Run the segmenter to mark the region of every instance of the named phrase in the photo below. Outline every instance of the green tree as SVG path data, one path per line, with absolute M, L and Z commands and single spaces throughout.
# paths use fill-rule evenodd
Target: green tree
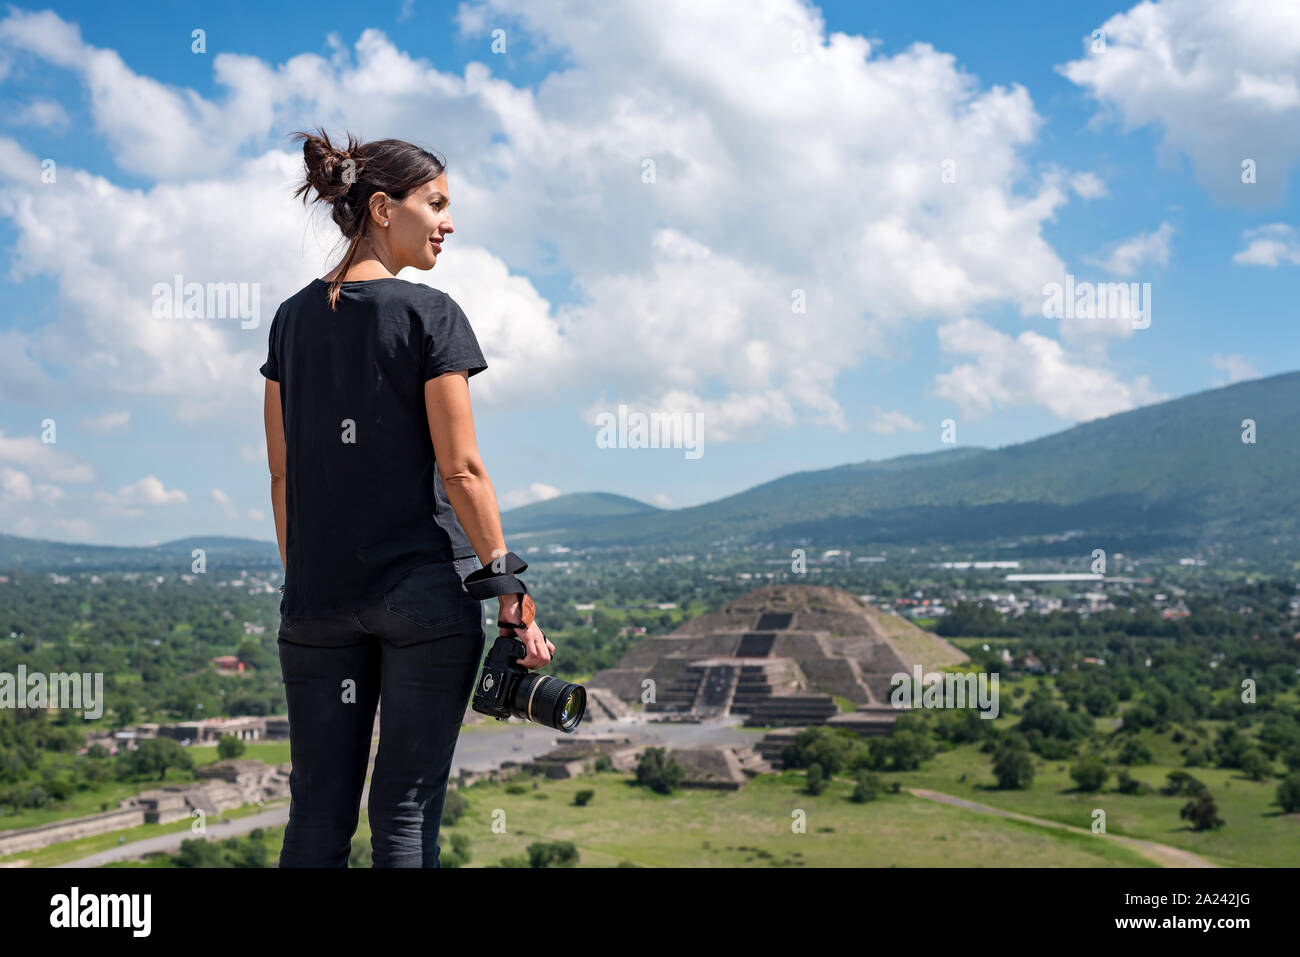
M 183 770 L 193 770 L 194 764 L 191 755 L 175 740 L 168 738 L 156 738 L 143 740 L 137 749 L 128 751 L 119 755 L 119 767 L 123 777 L 146 777 L 156 774 L 159 781 L 163 780 L 168 769 L 173 767 Z
M 469 809 L 469 802 L 459 789 L 450 787 L 446 790 L 441 820 L 442 826 L 454 826 Z
M 471 856 L 470 851 L 471 844 L 468 836 L 458 833 L 447 835 L 445 831 L 439 835 L 439 862 L 442 867 L 462 867 L 468 864 Z M 451 846 L 448 850 L 444 844 L 444 836 L 449 840 Z
M 232 866 L 242 868 L 268 868 L 269 851 L 261 838 L 253 836 L 262 830 L 257 828 L 255 832 L 248 834 L 243 842 L 238 842 L 237 850 L 232 854 Z
M 1117 776 L 1117 783 L 1116 788 L 1119 793 L 1126 794 L 1140 795 L 1147 793 L 1150 789 L 1145 783 L 1131 776 L 1127 768 L 1121 768 Z
M 1123 744 L 1116 759 L 1119 764 L 1132 766 L 1150 764 L 1154 758 L 1152 751 L 1142 741 L 1130 737 Z
M 892 770 L 914 770 L 935 754 L 934 743 L 923 732 L 912 730 L 895 730 L 882 744 L 884 753 L 888 755 Z
M 579 854 L 573 842 L 563 842 L 536 842 L 528 846 L 528 866 L 535 868 L 560 867 L 574 867 L 578 863 Z
M 173 858 L 175 865 L 179 867 L 196 868 L 221 868 L 224 864 L 224 856 L 219 845 L 203 838 L 182 839 L 180 853 Z
M 1277 789 L 1277 801 L 1285 813 L 1293 813 L 1300 812 L 1300 771 L 1290 773 L 1282 780 Z
M 1168 796 L 1175 796 L 1183 794 L 1190 795 L 1195 795 L 1205 790 L 1205 784 L 1185 771 L 1176 770 L 1168 773 L 1166 783 L 1161 792 Z
M 1083 699 L 1083 704 L 1088 713 L 1096 717 L 1100 717 L 1115 714 L 1118 706 L 1118 701 L 1114 693 L 1107 688 L 1099 687 L 1088 690 Z
M 1193 829 L 1198 831 L 1218 828 L 1226 823 L 1219 817 L 1217 806 L 1209 791 L 1206 789 L 1201 791 L 1180 810 L 1180 817 L 1190 821 Z
M 1099 757 L 1090 755 L 1082 758 L 1071 767 L 1070 776 L 1075 782 L 1077 789 L 1082 792 L 1095 792 L 1100 790 L 1103 786 L 1110 773 L 1104 762 Z
M 684 770 L 678 762 L 668 754 L 664 747 L 649 747 L 641 754 L 636 773 L 636 783 L 641 786 L 646 786 L 658 793 L 667 794 L 680 787 L 684 776 Z
M 1253 780 L 1259 781 L 1272 775 L 1273 771 L 1271 763 L 1258 748 L 1248 748 L 1240 756 L 1240 769 L 1245 775 Z
M 1031 785 L 1034 775 L 1033 759 L 1027 748 L 1019 738 L 1011 738 L 999 746 L 994 758 L 993 772 L 1000 789 L 1025 789 Z
M 1240 768 L 1244 755 L 1249 748 L 1249 742 L 1235 725 L 1227 725 L 1220 729 L 1215 744 L 1215 750 L 1218 768 Z
M 864 769 L 859 771 L 856 781 L 856 785 L 850 799 L 857 803 L 863 803 L 877 799 L 883 788 L 883 783 L 879 776 Z
M 815 762 L 806 769 L 805 792 L 816 796 L 820 794 L 825 790 L 828 782 L 826 777 L 820 764 Z
M 246 752 L 245 742 L 236 736 L 224 733 L 220 738 L 218 744 L 218 757 L 223 760 L 237 758 Z
M 1283 755 L 1283 762 L 1289 771 L 1300 771 L 1300 745 L 1297 745 L 1285 751 Z
M 851 730 L 831 728 L 823 725 L 806 728 L 797 734 L 793 743 L 783 755 L 786 768 L 806 768 L 815 763 L 820 765 L 825 774 L 832 776 L 863 763 L 866 757 L 866 750 L 859 736 Z

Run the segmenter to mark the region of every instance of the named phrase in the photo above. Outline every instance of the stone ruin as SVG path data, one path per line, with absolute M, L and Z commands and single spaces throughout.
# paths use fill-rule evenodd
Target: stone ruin
M 880 612 L 858 596 L 837 588 L 806 585 L 768 585 L 734 599 L 719 610 L 688 621 L 670 635 L 643 638 L 615 667 L 596 672 L 587 687 L 608 690 L 628 703 L 640 702 L 644 680 L 652 679 L 657 697 L 645 710 L 663 717 L 706 719 L 741 714 L 746 725 L 796 728 L 816 724 L 851 727 L 862 735 L 887 734 L 900 712 L 889 704 L 892 674 L 910 673 L 918 663 L 926 673 L 970 660 L 964 652 L 907 620 Z M 835 696 L 846 699 L 855 710 L 842 712 Z

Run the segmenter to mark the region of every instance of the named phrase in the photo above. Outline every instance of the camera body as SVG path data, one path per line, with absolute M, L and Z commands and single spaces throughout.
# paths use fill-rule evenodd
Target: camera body
M 486 656 L 472 699 L 472 708 L 477 712 L 503 720 L 514 716 L 567 733 L 573 733 L 585 712 L 586 696 L 583 687 L 552 676 L 533 673 L 517 663 L 528 654 L 522 641 L 510 635 L 499 635 Z
M 472 707 L 477 712 L 502 719 L 509 717 L 513 713 L 509 703 L 513 701 L 520 682 L 530 673 L 516 662 L 527 654 L 523 641 L 508 635 L 499 635 L 491 648 L 486 658 L 474 693 Z

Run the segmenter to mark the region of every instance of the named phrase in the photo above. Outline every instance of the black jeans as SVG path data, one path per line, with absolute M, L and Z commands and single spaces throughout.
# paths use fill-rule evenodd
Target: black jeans
M 439 867 L 437 838 L 451 766 L 461 724 L 479 668 L 485 645 L 483 605 L 464 589 L 463 578 L 481 566 L 475 557 L 421 565 L 366 610 L 315 617 L 281 617 L 278 648 L 288 704 L 292 770 L 290 777 L 291 805 L 279 867 L 347 867 L 370 755 L 377 702 L 381 701 L 379 742 L 368 801 L 373 867 Z

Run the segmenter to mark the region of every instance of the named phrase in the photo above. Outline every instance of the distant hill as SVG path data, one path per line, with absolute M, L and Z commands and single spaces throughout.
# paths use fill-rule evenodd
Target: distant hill
M 1289 373 L 1206 391 L 1085 423 L 1044 438 L 992 450 L 960 448 L 792 474 L 701 506 L 605 520 L 572 531 L 561 539 L 568 545 L 622 544 L 696 547 L 722 541 L 746 543 L 934 546 L 945 543 L 987 549 L 1014 544 L 1020 554 L 1079 550 L 1050 540 L 1068 534 L 1088 548 L 1192 549 L 1223 545 L 1241 553 L 1300 552 L 1296 503 L 1300 470 L 1300 373 Z M 1243 421 L 1256 422 L 1256 443 L 1242 443 Z
M 238 565 L 250 569 L 280 567 L 278 544 L 253 539 L 224 536 L 194 536 L 152 546 L 112 546 L 57 542 L 0 534 L 0 570 L 11 569 L 32 572 L 83 570 L 105 571 L 190 570 L 193 549 L 203 548 L 208 565 Z
M 567 494 L 501 512 L 503 529 L 507 535 L 544 532 L 562 536 L 573 531 L 612 519 L 633 516 L 646 516 L 661 513 L 665 510 L 625 496 L 601 492 L 580 492 Z
M 713 502 L 688 508 L 662 509 L 621 495 L 597 492 L 570 493 L 501 513 L 508 545 L 519 550 L 535 545 L 662 547 L 675 550 L 706 547 L 714 543 L 926 547 L 952 545 L 990 555 L 1005 545 L 1019 555 L 1088 553 L 1092 548 L 1183 551 L 1218 549 L 1224 554 L 1300 557 L 1300 371 L 1210 390 L 1085 423 L 1047 437 L 994 450 L 966 447 L 794 473 Z M 62 544 L 0 534 L 0 567 L 45 570 L 79 567 L 142 568 L 188 566 L 192 548 L 206 547 L 209 563 L 279 566 L 277 545 L 248 539 L 198 536 L 147 548 Z M 1242 442 L 1243 420 L 1255 421 L 1255 443 Z

